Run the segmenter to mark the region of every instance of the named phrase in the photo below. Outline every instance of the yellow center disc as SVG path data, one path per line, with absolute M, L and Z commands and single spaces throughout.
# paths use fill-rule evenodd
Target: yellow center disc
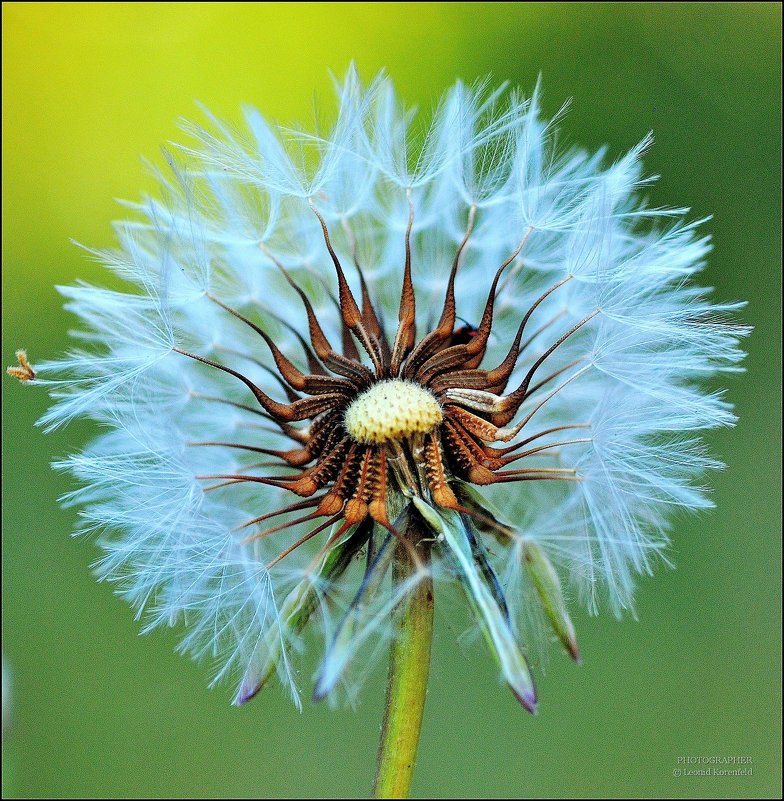
M 357 398 L 346 411 L 345 426 L 351 437 L 359 443 L 376 444 L 407 438 L 417 432 L 428 433 L 438 426 L 443 418 L 443 412 L 437 400 L 428 390 L 417 384 L 397 379 L 392 379 L 377 383 Z

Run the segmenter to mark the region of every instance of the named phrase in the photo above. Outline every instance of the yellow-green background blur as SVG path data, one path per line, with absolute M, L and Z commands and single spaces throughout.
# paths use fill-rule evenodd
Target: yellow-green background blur
M 536 718 L 526 714 L 496 679 L 496 669 L 480 648 L 466 656 L 446 618 L 440 619 L 414 794 L 440 797 L 764 797 L 780 793 L 779 398 L 781 8 L 778 4 L 606 5 L 469 3 L 171 4 L 5 3 L 3 7 L 3 359 L 11 365 L 15 347 L 25 346 L 34 361 L 54 357 L 65 349 L 69 324 L 53 285 L 83 279 L 102 281 L 102 270 L 69 242 L 70 237 L 97 247 L 111 244 L 110 221 L 123 213 L 112 198 L 135 198 L 152 184 L 138 157 L 160 161 L 159 146 L 178 137 L 177 117 L 197 118 L 196 98 L 221 115 L 238 121 L 240 103 L 251 103 L 281 122 L 311 121 L 314 93 L 325 106 L 331 98 L 330 68 L 340 75 L 354 58 L 365 78 L 386 67 L 404 98 L 428 111 L 448 84 L 489 75 L 531 89 L 540 70 L 550 114 L 570 95 L 574 104 L 562 127 L 562 140 L 594 148 L 607 143 L 614 158 L 653 129 L 657 143 L 645 160 L 646 171 L 664 176 L 651 194 L 655 204 L 690 205 L 695 216 L 715 215 L 707 227 L 716 245 L 703 279 L 722 299 L 748 298 L 745 320 L 754 325 L 746 374 L 726 380 L 740 416 L 738 428 L 710 436 L 711 447 L 729 466 L 713 479 L 716 511 L 679 521 L 672 551 L 678 568 L 641 582 L 638 622 L 576 615 L 584 663 L 579 669 L 555 652 L 540 685 L 541 709 Z M 240 711 L 229 706 L 229 689 L 207 690 L 209 669 L 175 655 L 173 632 L 140 638 L 129 608 L 89 575 L 95 545 L 69 538 L 76 514 L 59 510 L 56 498 L 71 485 L 47 463 L 82 444 L 89 430 L 78 425 L 46 437 L 33 424 L 48 404 L 44 392 L 3 379 L 3 638 L 13 686 L 12 718 L 4 741 L 4 796 L 324 797 L 368 794 L 382 709 L 384 668 L 366 685 L 356 712 L 308 703 L 300 715 L 274 687 Z M 680 756 L 750 757 L 752 777 L 676 777 Z

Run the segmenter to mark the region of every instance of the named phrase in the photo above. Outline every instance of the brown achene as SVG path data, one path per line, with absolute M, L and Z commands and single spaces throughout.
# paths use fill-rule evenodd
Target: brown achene
M 354 257 L 361 284 L 360 304 L 352 293 L 330 239 L 326 223 L 312 204 L 337 276 L 339 309 L 342 326 L 342 353 L 332 348 L 304 291 L 271 253 L 266 252 L 302 301 L 307 318 L 310 345 L 299 335 L 310 373 L 302 373 L 260 326 L 211 295 L 210 299 L 254 330 L 265 341 L 277 369 L 276 377 L 286 392 L 287 403 L 275 401 L 243 374 L 207 358 L 176 348 L 177 352 L 236 377 L 251 390 L 260 408 L 255 410 L 273 422 L 297 446 L 287 450 L 264 449 L 241 443 L 201 442 L 192 444 L 244 449 L 273 457 L 280 466 L 296 470 L 290 475 L 260 476 L 241 474 L 203 475 L 199 479 L 221 482 L 205 489 L 251 481 L 285 489 L 305 499 L 250 520 L 241 528 L 247 528 L 284 514 L 313 508 L 313 512 L 253 534 L 248 539 L 258 539 L 304 523 L 327 518 L 271 560 L 269 567 L 330 526 L 340 523 L 321 553 L 335 543 L 353 526 L 373 520 L 401 539 L 391 520 L 388 501 L 390 490 L 421 497 L 435 505 L 482 517 L 479 512 L 461 503 L 454 488 L 455 478 L 477 485 L 538 480 L 580 480 L 574 470 L 565 468 L 505 468 L 511 463 L 552 448 L 588 441 L 584 438 L 564 440 L 522 449 L 537 439 L 567 429 L 588 428 L 586 424 L 562 425 L 537 432 L 512 446 L 494 447 L 490 443 L 508 442 L 519 434 L 537 410 L 586 368 L 573 373 L 547 394 L 517 425 L 509 426 L 526 400 L 579 362 L 573 362 L 534 383 L 534 375 L 556 349 L 598 313 L 594 311 L 556 339 L 529 367 L 518 387 L 505 391 L 522 352 L 534 337 L 523 342 L 525 329 L 535 309 L 572 276 L 565 277 L 536 300 L 522 319 L 504 360 L 492 369 L 480 369 L 491 334 L 498 283 L 505 271 L 520 255 L 531 229 L 495 274 L 478 327 L 456 325 L 455 278 L 473 228 L 476 209 L 471 207 L 466 232 L 454 256 L 439 322 L 417 342 L 416 305 L 411 266 L 413 207 L 409 199 L 410 212 L 405 237 L 405 259 L 397 330 L 391 343 L 387 338 L 380 315 L 374 307 L 361 268 Z M 346 428 L 346 412 L 359 397 L 381 382 L 405 382 L 428 391 L 442 410 L 437 424 L 395 439 L 377 442 L 357 440 Z M 537 331 L 535 336 L 558 319 L 559 315 Z M 363 364 L 360 348 L 370 362 Z M 306 428 L 293 425 L 308 420 Z

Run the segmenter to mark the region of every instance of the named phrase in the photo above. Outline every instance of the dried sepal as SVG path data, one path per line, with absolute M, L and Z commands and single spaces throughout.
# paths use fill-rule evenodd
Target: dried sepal
M 499 665 L 502 675 L 515 696 L 528 711 L 535 712 L 537 699 L 534 684 L 527 661 L 516 640 L 508 614 L 499 603 L 498 592 L 501 586 L 494 582 L 488 586 L 486 573 L 477 569 L 471 542 L 465 523 L 459 514 L 450 510 L 437 509 L 419 498 L 414 498 L 413 502 L 422 517 L 444 543 L 466 596 L 475 613 L 491 652 Z
M 522 546 L 523 558 L 528 575 L 540 601 L 543 610 L 556 636 L 577 664 L 581 661 L 575 630 L 564 599 L 559 577 L 544 551 L 536 543 L 529 539 L 524 539 Z

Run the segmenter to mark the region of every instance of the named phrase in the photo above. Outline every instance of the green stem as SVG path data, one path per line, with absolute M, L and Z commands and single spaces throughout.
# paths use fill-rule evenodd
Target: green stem
M 385 711 L 379 748 L 373 794 L 374 798 L 408 798 L 410 789 L 424 709 L 430 662 L 433 622 L 433 587 L 431 577 L 427 576 L 419 582 L 397 608 L 394 623 L 396 629 L 391 647 Z M 393 564 L 393 583 L 397 585 L 409 578 L 417 569 L 408 548 L 398 542 Z M 411 526 L 406 533 L 411 534 Z

